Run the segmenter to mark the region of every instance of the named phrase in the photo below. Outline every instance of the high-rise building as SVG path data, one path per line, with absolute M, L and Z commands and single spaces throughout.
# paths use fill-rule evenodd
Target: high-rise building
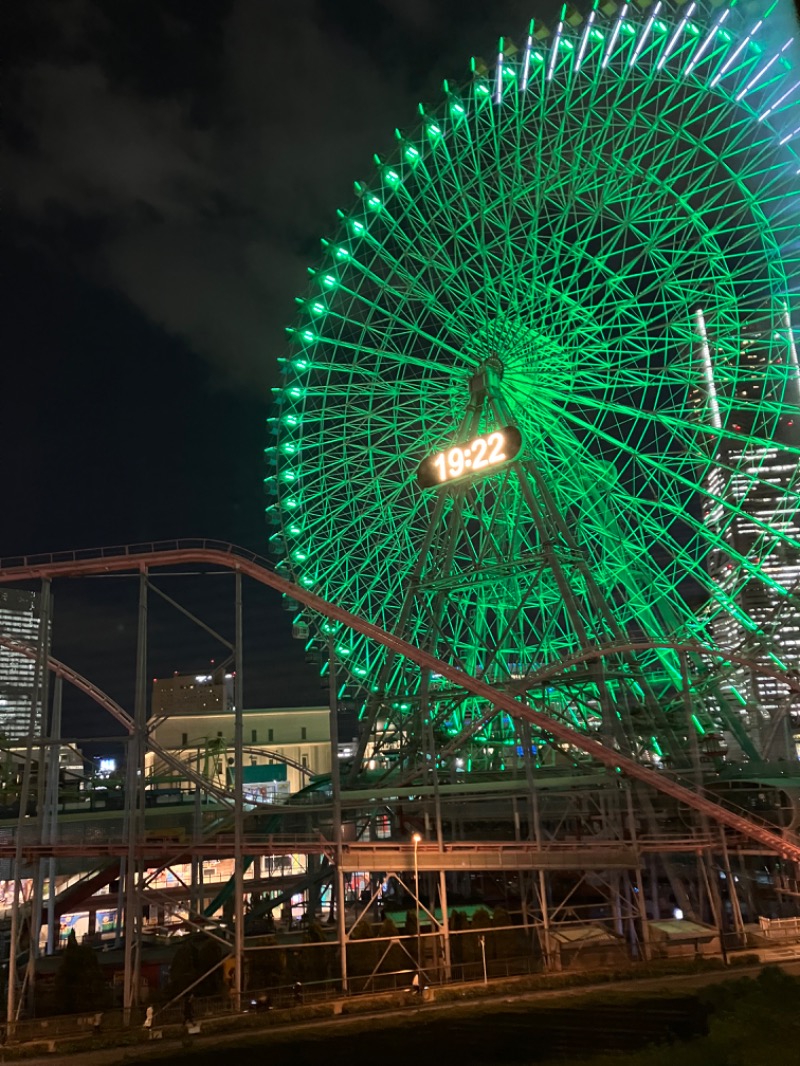
M 704 480 L 708 493 L 702 504 L 703 518 L 715 545 L 705 558 L 708 571 L 718 588 L 721 602 L 727 604 L 710 626 L 719 645 L 762 664 L 796 671 L 800 665 L 800 536 L 798 452 L 800 441 L 800 403 L 797 352 L 788 312 L 761 312 L 733 345 L 697 312 L 697 346 L 703 384 L 695 393 L 699 418 L 710 426 L 714 459 Z M 756 669 L 733 668 L 727 684 L 748 722 L 749 730 L 765 759 L 796 757 L 796 737 L 800 729 L 800 706 L 785 683 Z
M 41 702 L 36 704 L 35 721 L 31 722 L 36 672 L 35 659 L 20 654 L 0 644 L 0 737 L 12 745 L 30 734 L 32 724 L 34 737 L 40 733 L 41 713 Z M 32 592 L 10 589 L 0 589 L 0 635 L 20 641 L 35 649 L 40 639 L 40 619 L 38 594 Z

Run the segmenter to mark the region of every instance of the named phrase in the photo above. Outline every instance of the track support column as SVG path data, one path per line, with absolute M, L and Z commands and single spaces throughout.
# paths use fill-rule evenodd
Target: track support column
M 328 640 L 329 680 L 329 725 L 331 773 L 332 807 L 335 857 L 337 939 L 339 944 L 341 989 L 343 993 L 348 993 L 347 947 L 344 878 L 342 867 L 343 851 L 343 835 L 340 772 L 338 750 L 338 699 L 334 639 L 331 634 Z
M 134 729 L 128 740 L 126 784 L 127 857 L 125 880 L 124 943 L 124 979 L 123 992 L 125 1023 L 131 1025 L 131 1011 L 138 1005 L 142 922 L 140 883 L 142 872 L 142 860 L 137 853 L 137 845 L 145 842 L 145 796 L 144 763 L 146 727 L 147 693 L 146 689 L 148 594 L 147 568 L 143 565 L 140 571 L 134 709 Z

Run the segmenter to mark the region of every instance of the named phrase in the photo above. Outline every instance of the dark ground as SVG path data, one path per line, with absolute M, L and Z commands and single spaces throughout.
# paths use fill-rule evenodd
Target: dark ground
M 576 996 L 571 1004 L 517 999 L 500 1004 L 470 1004 L 441 1015 L 409 1009 L 407 1014 L 394 1012 L 385 1025 L 366 1019 L 339 1032 L 326 1025 L 316 1030 L 258 1034 L 227 1044 L 221 1055 L 235 1059 L 288 1059 L 295 1066 L 337 1064 L 355 1057 L 359 1063 L 396 1063 L 405 1066 L 503 1066 L 520 1063 L 545 1066 L 671 1066 L 677 1061 L 683 1066 L 796 1066 L 800 1059 L 800 979 L 769 965 L 756 976 L 731 979 L 686 994 L 634 995 L 617 990 Z M 222 1048 L 210 1046 L 173 1052 L 147 1062 L 168 1064 L 192 1061 L 193 1066 L 219 1066 Z
M 636 1050 L 655 1043 L 664 1043 L 677 1038 L 687 1039 L 705 1034 L 707 1011 L 696 998 L 684 997 L 673 999 L 660 998 L 554 1009 L 518 1004 L 486 1013 L 482 1008 L 458 1017 L 425 1017 L 410 1009 L 407 1016 L 395 1022 L 392 1028 L 337 1034 L 327 1030 L 298 1039 L 298 1032 L 244 1037 L 240 1046 L 226 1048 L 231 1057 L 250 1056 L 255 1051 L 270 1058 L 290 1057 L 293 1066 L 321 1066 L 322 1062 L 339 1064 L 356 1055 L 359 1063 L 385 1063 L 388 1057 L 401 1066 L 443 1066 L 452 1062 L 464 1066 L 491 1066 L 518 1063 L 543 1064 L 562 1057 L 584 1059 L 600 1051 Z M 220 1066 L 220 1048 L 188 1050 L 186 1060 L 198 1066 Z M 163 1059 L 155 1060 L 163 1066 L 184 1060 L 183 1054 L 172 1051 Z

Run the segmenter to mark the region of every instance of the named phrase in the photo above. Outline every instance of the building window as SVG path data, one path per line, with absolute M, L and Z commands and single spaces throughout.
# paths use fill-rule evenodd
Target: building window
M 251 732 L 251 742 L 253 743 L 257 743 L 257 731 L 258 730 L 254 729 Z
M 222 731 L 218 731 L 217 733 L 217 737 L 221 739 L 223 735 Z
M 302 728 L 301 726 L 301 739 L 306 741 L 307 737 L 307 729 L 304 725 Z
M 303 769 L 308 769 L 308 755 L 304 754 L 301 756 L 302 764 Z
M 274 738 L 274 729 L 270 728 L 268 731 L 268 742 L 273 742 Z
M 184 748 L 188 745 L 188 734 L 184 732 L 183 734 L 182 732 L 182 739 L 181 743 Z

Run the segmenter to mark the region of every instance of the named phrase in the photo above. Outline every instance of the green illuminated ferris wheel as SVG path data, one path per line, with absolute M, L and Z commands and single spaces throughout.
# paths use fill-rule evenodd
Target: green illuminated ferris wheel
M 553 33 L 535 26 L 517 43 L 502 39 L 492 68 L 474 60 L 470 82 L 446 86 L 442 105 L 421 108 L 419 124 L 357 189 L 303 299 L 276 411 L 268 488 L 280 568 L 299 583 L 558 717 L 643 758 L 684 762 L 703 736 L 722 737 L 747 757 L 764 753 L 763 735 L 790 734 L 793 710 L 780 674 L 797 659 L 792 624 L 775 627 L 772 617 L 789 618 L 800 566 L 797 502 L 800 415 L 797 347 L 792 327 L 800 269 L 800 82 L 789 66 L 790 47 L 772 34 L 772 14 L 748 25 L 728 7 L 705 15 L 694 2 L 672 11 L 661 2 L 643 12 L 629 4 L 562 19 Z M 343 692 L 359 698 L 374 764 L 410 766 L 431 750 L 488 770 L 503 768 L 522 742 L 510 720 L 344 629 L 336 631 L 289 604 L 296 631 L 323 663 L 331 644 Z

